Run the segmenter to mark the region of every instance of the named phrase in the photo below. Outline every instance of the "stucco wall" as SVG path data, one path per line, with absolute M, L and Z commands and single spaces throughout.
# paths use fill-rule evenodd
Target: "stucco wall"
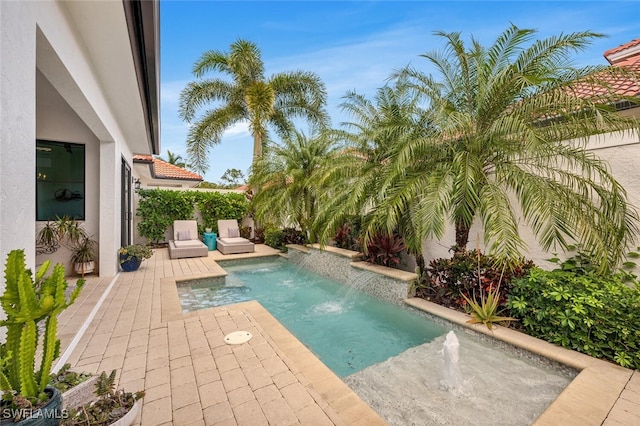
M 640 208 L 640 136 L 631 134 L 609 134 L 591 138 L 588 149 L 607 162 L 616 178 L 626 190 L 631 204 Z M 539 266 L 545 268 L 551 268 L 555 266 L 547 261 L 553 252 L 546 252 L 541 248 L 531 230 L 526 227 L 522 215 L 518 213 L 517 217 L 522 225 L 520 227 L 520 234 L 528 246 L 528 251 L 524 253 L 525 257 L 532 260 Z M 445 236 L 440 240 L 424 240 L 423 245 L 423 253 L 427 263 L 434 258 L 451 257 L 449 250 L 455 243 L 455 234 L 453 225 L 449 223 Z M 476 220 L 470 232 L 468 248 L 472 249 L 478 247 L 484 250 L 482 226 Z M 639 240 L 636 245 L 640 245 Z
M 37 71 L 36 91 L 37 95 L 36 106 L 36 138 L 41 139 L 65 142 L 77 143 L 85 145 L 85 219 L 82 223 L 84 228 L 91 237 L 99 242 L 99 223 L 98 207 L 99 197 L 99 141 L 86 125 L 70 107 L 42 74 Z M 56 253 L 49 255 L 36 255 L 36 261 L 38 265 L 48 259 L 55 263 L 62 263 L 69 272 L 71 270 L 70 251 L 62 246 Z M 36 232 L 40 229 L 45 222 L 36 222 Z
M 28 266 L 32 268 L 36 265 L 35 246 L 36 229 L 35 210 L 35 137 L 58 140 L 67 139 L 87 144 L 87 161 L 86 178 L 88 199 L 85 226 L 100 242 L 99 272 L 104 276 L 114 275 L 118 269 L 116 253 L 120 243 L 120 166 L 123 158 L 132 166 L 132 152 L 150 153 L 144 116 L 122 1 L 90 2 L 51 1 L 0 1 L 0 77 L 0 138 L 0 256 L 3 262 L 10 249 L 25 248 Z M 62 100 L 54 110 L 43 111 L 42 104 L 36 101 L 36 69 L 40 71 Z

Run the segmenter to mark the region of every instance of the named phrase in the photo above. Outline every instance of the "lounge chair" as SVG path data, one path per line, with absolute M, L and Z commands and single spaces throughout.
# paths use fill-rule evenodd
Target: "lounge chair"
M 173 225 L 174 231 L 174 240 L 169 240 L 169 254 L 171 259 L 194 257 L 204 257 L 208 256 L 208 247 L 201 241 L 198 238 L 197 222 L 194 220 L 176 220 Z
M 255 251 L 255 244 L 245 238 L 240 237 L 238 222 L 235 220 L 218 220 L 218 229 L 217 248 L 221 253 L 226 254 L 249 253 Z

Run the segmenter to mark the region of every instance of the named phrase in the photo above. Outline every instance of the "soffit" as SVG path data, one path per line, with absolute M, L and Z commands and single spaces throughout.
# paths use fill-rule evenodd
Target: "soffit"
M 151 152 L 145 122 L 146 118 L 143 110 L 124 11 L 122 1 L 73 1 L 65 2 L 78 34 L 86 48 L 85 53 L 93 65 L 93 72 L 98 81 L 110 107 L 110 111 L 116 119 L 128 146 L 134 152 Z

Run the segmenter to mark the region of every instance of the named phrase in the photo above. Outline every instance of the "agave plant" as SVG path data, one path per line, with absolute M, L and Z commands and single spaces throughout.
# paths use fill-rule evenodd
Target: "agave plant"
M 472 299 L 463 293 L 462 296 L 469 306 L 471 310 L 470 314 L 471 318 L 466 322 L 472 324 L 484 324 L 489 330 L 493 330 L 493 324 L 498 323 L 514 321 L 518 320 L 512 317 L 502 316 L 500 315 L 499 306 L 499 301 L 500 295 L 499 286 L 494 290 L 492 286 L 487 292 L 481 295 L 480 301 L 477 301 L 475 297 Z

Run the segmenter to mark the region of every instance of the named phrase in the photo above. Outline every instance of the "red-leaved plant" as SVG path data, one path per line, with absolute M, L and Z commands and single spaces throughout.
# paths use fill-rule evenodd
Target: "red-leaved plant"
M 396 267 L 400 262 L 400 253 L 406 248 L 402 237 L 396 235 L 378 234 L 371 241 L 367 246 L 367 256 L 366 261 L 390 267 Z

